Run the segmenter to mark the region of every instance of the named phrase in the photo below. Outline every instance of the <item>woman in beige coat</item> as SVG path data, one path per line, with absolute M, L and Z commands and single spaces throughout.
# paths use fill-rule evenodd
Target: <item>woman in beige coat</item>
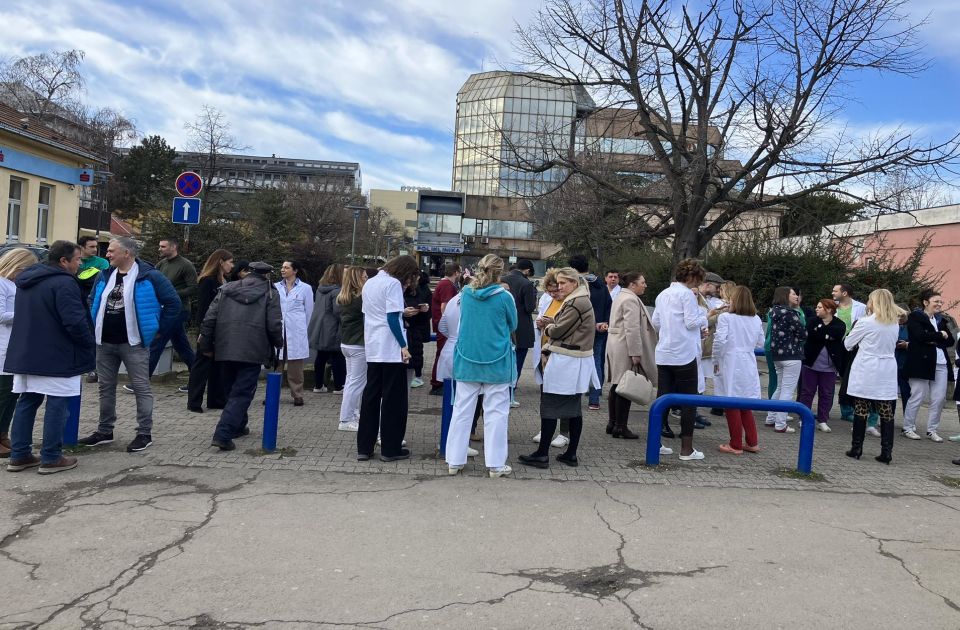
M 634 370 L 647 377 L 656 388 L 657 382 L 657 371 L 654 352 L 657 342 L 657 333 L 651 322 L 646 308 L 639 297 L 646 291 L 646 282 L 642 273 L 630 272 L 621 276 L 621 284 L 624 288 L 613 302 L 609 322 L 609 334 L 606 349 L 606 382 L 611 384 L 609 399 L 609 418 L 606 431 L 615 438 L 634 439 L 640 437 L 628 429 L 628 418 L 631 401 L 616 394 L 616 386 L 625 372 Z

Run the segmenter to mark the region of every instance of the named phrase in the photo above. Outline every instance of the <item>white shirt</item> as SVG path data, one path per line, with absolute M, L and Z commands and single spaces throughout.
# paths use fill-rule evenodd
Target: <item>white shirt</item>
M 937 348 L 935 353 L 936 359 L 936 365 L 946 365 L 946 359 L 945 352 L 942 348 Z M 930 322 L 933 327 L 935 331 L 938 331 L 938 325 L 936 317 L 931 317 Z
M 0 375 L 9 375 L 6 373 L 2 372 L 13 324 L 16 289 L 15 283 L 9 279 L 0 277 Z
M 707 304 L 710 310 L 714 310 L 721 307 L 725 305 L 725 302 L 721 298 L 714 296 L 704 296 L 704 299 Z
M 444 335 L 447 339 L 441 351 L 437 364 L 436 374 L 438 382 L 453 378 L 453 361 L 460 325 L 460 309 L 461 295 L 459 293 L 448 301 L 437 327 L 439 332 Z
M 679 282 L 673 282 L 670 286 L 658 295 L 655 302 L 655 309 L 652 321 L 660 336 L 655 351 L 655 360 L 658 365 L 684 366 L 698 359 L 701 348 L 701 329 L 707 328 L 708 322 L 697 302 L 696 297 L 689 287 Z
M 390 329 L 386 315 L 391 312 L 402 312 L 404 308 L 403 290 L 400 282 L 381 269 L 375 277 L 367 280 L 362 289 L 362 311 L 364 315 L 364 338 L 366 361 L 370 363 L 402 363 L 401 348 Z
M 611 300 L 615 300 L 617 296 L 618 296 L 622 289 L 623 288 L 619 285 L 615 285 L 613 289 L 609 290 L 609 295 L 610 293 Z
M 18 394 L 33 393 L 59 397 L 72 397 L 81 395 L 81 376 L 57 377 L 14 374 L 13 379 L 13 392 Z

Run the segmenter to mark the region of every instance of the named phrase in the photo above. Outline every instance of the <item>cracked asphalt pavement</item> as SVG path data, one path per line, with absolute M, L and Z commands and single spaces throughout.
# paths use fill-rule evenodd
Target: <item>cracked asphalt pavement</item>
M 416 457 L 404 463 L 359 465 L 352 458 L 352 434 L 335 431 L 337 396 L 317 393 L 301 408 L 281 407 L 280 455 L 257 452 L 258 422 L 244 452 L 221 454 L 206 447 L 216 414 L 187 414 L 173 384 L 157 386 L 156 444 L 142 454 L 125 454 L 121 443 L 133 427 L 133 396 L 120 397 L 119 445 L 81 451 L 81 467 L 58 475 L 0 472 L 0 628 L 188 628 L 645 628 L 960 628 L 960 536 L 952 526 L 960 510 L 960 490 L 949 476 L 950 446 L 897 440 L 892 466 L 847 460 L 841 449 L 849 434 L 838 420 L 833 434 L 818 435 L 815 468 L 826 477 L 817 483 L 780 474 L 795 458 L 796 439 L 762 434 L 763 458 L 722 457 L 709 447 L 723 440 L 722 422 L 697 435 L 709 459 L 684 466 L 672 461 L 654 470 L 641 466 L 643 441 L 610 440 L 598 419 L 587 424 L 579 469 L 526 470 L 518 464 L 513 478 L 491 479 L 482 476 L 482 460 L 463 475 L 449 478 L 434 452 L 437 426 L 430 409 L 437 401 L 423 390 L 413 392 L 409 440 Z M 521 388 L 522 408 L 511 413 L 511 460 L 527 449 L 536 425 L 533 385 Z M 95 396 L 87 389 L 81 421 L 84 433 L 96 424 Z

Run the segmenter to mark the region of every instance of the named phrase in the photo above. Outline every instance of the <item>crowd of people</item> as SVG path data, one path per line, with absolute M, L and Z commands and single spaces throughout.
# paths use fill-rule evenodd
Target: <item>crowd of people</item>
M 410 389 L 430 384 L 430 395 L 444 395 L 445 383 L 452 389 L 452 418 L 443 448 L 450 475 L 458 474 L 478 452 L 470 443 L 482 440 L 484 462 L 491 478 L 511 474 L 507 447 L 510 409 L 534 402 L 519 398 L 516 387 L 528 355 L 539 391 L 540 430 L 533 438 L 537 450 L 517 457 L 524 467 L 550 468 L 550 447 L 562 449 L 553 460 L 575 468 L 584 425 L 583 397 L 589 411 L 599 411 L 604 385 L 608 385 L 606 433 L 615 439 L 638 439 L 628 420 L 638 382 L 655 394 L 710 394 L 747 400 L 762 398 L 756 351 L 763 349 L 769 370 L 768 398 L 798 401 L 811 409 L 817 398 L 816 429 L 828 433 L 838 382 L 841 419 L 852 422 L 851 458 L 861 459 L 866 434 L 880 437 L 879 462 L 892 462 L 896 400 L 903 400 L 903 438 L 916 440 L 918 409 L 928 402 L 926 437 L 938 443 L 941 412 L 954 372 L 950 352 L 957 342 L 942 313 L 944 299 L 934 290 L 923 292 L 914 311 L 898 306 L 888 289 L 875 289 L 864 304 L 854 299 L 852 287 L 840 282 L 810 310 L 795 287 L 777 287 L 763 325 L 750 288 L 727 281 L 690 258 L 674 267 L 671 284 L 655 298 L 652 315 L 644 303 L 648 282 L 641 271 L 591 273 L 585 256 L 571 256 L 567 266 L 548 269 L 541 281 L 543 295 L 538 300 L 532 261 L 519 259 L 509 270 L 496 254 L 483 257 L 472 272 L 450 262 L 433 291 L 414 257 L 398 255 L 377 269 L 331 264 L 313 290 L 297 260 L 284 260 L 273 283 L 271 264 L 237 260 L 224 248 L 212 252 L 198 274 L 173 237 L 160 240 L 156 267 L 142 258 L 136 240 L 113 238 L 102 259 L 92 236 L 76 242 L 56 241 L 43 262 L 27 249 L 13 249 L 0 256 L 0 453 L 12 473 L 36 467 L 42 475 L 75 468 L 77 459 L 63 454 L 61 434 L 84 377 L 98 383 L 99 415 L 96 431 L 78 441 L 92 447 L 113 442 L 121 365 L 136 403 L 136 432 L 126 449 L 135 453 L 151 446 L 154 402 L 150 380 L 169 342 L 190 371 L 185 408 L 190 412 L 220 411 L 210 445 L 226 452 L 237 448 L 233 440 L 249 434 L 249 411 L 264 366 L 284 371 L 292 405 L 305 405 L 304 361 L 314 356 L 314 391 L 341 395 L 338 430 L 356 432 L 357 460 L 370 461 L 378 445 L 383 462 L 410 458 L 405 439 Z M 710 415 L 726 417 L 730 437 L 718 450 L 732 456 L 760 452 L 760 434 L 749 404 L 740 409 L 710 409 Z M 661 438 L 675 439 L 669 418 L 679 418 L 680 461 L 706 458 L 694 445 L 695 431 L 712 423 L 693 406 L 681 406 L 664 415 Z M 769 412 L 764 420 L 772 435 L 795 433 L 786 412 Z M 46 399 L 40 456 L 32 452 L 34 418 Z M 436 333 L 436 352 L 429 378 L 425 377 L 424 346 Z M 187 334 L 190 322 L 200 325 L 195 347 Z

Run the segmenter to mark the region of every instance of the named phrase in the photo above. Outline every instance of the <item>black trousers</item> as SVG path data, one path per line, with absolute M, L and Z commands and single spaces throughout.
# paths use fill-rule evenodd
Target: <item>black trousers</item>
M 698 370 L 697 361 L 694 360 L 684 366 L 664 365 L 657 365 L 658 373 L 658 397 L 669 393 L 686 394 L 698 394 Z M 681 406 L 681 436 L 693 436 L 694 428 L 696 413 L 696 406 Z M 665 423 L 668 410 L 664 410 L 664 421 Z
M 188 389 L 188 399 L 187 404 L 188 408 L 202 408 L 204 394 L 206 390 L 207 407 L 211 409 L 222 409 L 226 402 L 226 392 L 222 377 L 220 365 L 212 358 L 198 353 L 189 374 Z
M 359 454 L 372 454 L 375 447 L 378 431 L 381 439 L 381 455 L 386 456 L 400 455 L 406 427 L 408 410 L 407 365 L 403 363 L 367 363 L 367 382 L 361 399 L 359 425 L 357 436 L 357 450 Z
M 346 367 L 345 358 L 340 349 L 328 351 L 317 350 L 314 365 L 314 388 L 324 388 L 324 375 L 326 362 L 330 362 L 333 379 L 334 390 L 340 391 L 344 388 L 346 377 Z
M 247 426 L 249 407 L 257 389 L 261 366 L 257 363 L 252 363 L 229 361 L 219 362 L 219 364 L 225 386 L 228 390 L 229 394 L 214 434 L 214 439 L 221 441 L 227 441 L 239 436 L 243 428 Z

